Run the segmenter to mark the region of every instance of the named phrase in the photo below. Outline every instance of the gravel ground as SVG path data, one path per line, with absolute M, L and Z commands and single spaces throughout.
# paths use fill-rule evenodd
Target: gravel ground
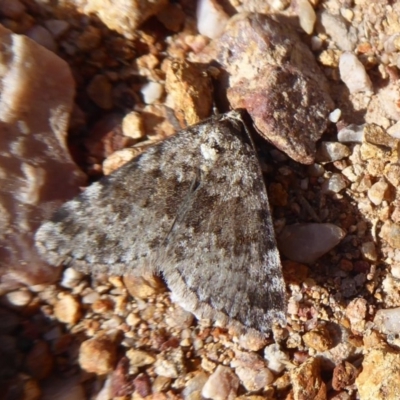
M 193 1 L 136 1 L 117 2 L 78 0 L 50 1 L 17 0 L 0 2 L 0 22 L 14 33 L 27 35 L 65 60 L 71 68 L 76 85 L 76 99 L 70 119 L 68 143 L 74 159 L 92 182 L 110 173 L 151 144 L 211 115 L 215 107 L 222 113 L 232 107 L 247 108 L 263 138 L 255 139 L 270 199 L 288 294 L 287 327 L 273 326 L 270 336 L 238 334 L 209 320 L 200 320 L 171 301 L 169 292 L 162 280 L 152 276 L 135 277 L 87 276 L 68 267 L 56 283 L 30 285 L 7 291 L 0 299 L 0 399 L 216 399 L 397 399 L 400 391 L 400 291 L 400 166 L 399 161 L 400 119 L 400 3 L 387 1 L 341 0 L 298 0 L 290 4 L 286 0 L 202 2 L 198 15 Z M 267 40 L 275 44 L 267 50 L 245 45 L 262 33 L 244 14 L 228 22 L 230 16 L 245 11 L 274 15 L 278 23 Z M 278 114 L 279 125 L 271 125 L 269 117 Z M 307 224 L 304 231 L 296 231 L 297 223 Z M 287 44 L 292 58 L 287 68 Z M 292 130 L 293 114 L 299 122 Z M 288 94 L 281 104 L 280 93 Z

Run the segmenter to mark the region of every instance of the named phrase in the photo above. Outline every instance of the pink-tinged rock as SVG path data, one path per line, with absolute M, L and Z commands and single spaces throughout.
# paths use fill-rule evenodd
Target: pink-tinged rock
M 300 39 L 296 32 L 286 23 L 280 23 L 267 15 L 243 13 L 235 15 L 228 23 L 224 32 L 215 45 L 216 57 L 227 73 L 226 79 L 229 85 L 227 96 L 232 108 L 245 108 L 250 114 L 259 133 L 278 148 L 296 161 L 306 164 L 312 164 L 315 158 L 316 142 L 327 128 L 330 113 L 334 108 L 325 77 L 319 68 L 311 51 Z
M 1 54 L 1 72 L 0 122 L 1 126 L 0 143 L 0 176 L 2 187 L 0 198 L 1 231 L 0 236 L 0 293 L 9 290 L 22 282 L 28 284 L 36 284 L 54 280 L 58 273 L 57 269 L 46 264 L 41 260 L 34 247 L 33 234 L 42 221 L 51 215 L 52 211 L 64 201 L 78 194 L 79 188 L 85 181 L 83 175 L 71 159 L 66 142 L 66 132 L 74 96 L 74 82 L 68 65 L 56 55 L 24 36 L 14 34 L 0 26 Z
M 287 226 L 283 229 L 278 239 L 278 245 L 279 249 L 283 255 L 293 261 L 304 263 L 312 263 L 335 247 L 344 237 L 346 233 L 336 225 L 328 223 L 306 223 Z

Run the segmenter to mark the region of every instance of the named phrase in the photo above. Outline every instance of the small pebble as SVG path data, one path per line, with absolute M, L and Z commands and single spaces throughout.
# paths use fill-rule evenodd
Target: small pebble
M 201 392 L 204 386 L 208 379 L 208 375 L 205 372 L 201 371 L 188 381 L 185 387 L 182 392 L 183 399 L 186 400 L 191 400 L 200 399 L 201 397 Z
M 317 351 L 321 352 L 325 351 L 329 349 L 333 346 L 333 342 L 329 332 L 327 328 L 323 326 L 321 326 L 308 332 L 303 335 L 303 340 L 306 345 L 316 350 Z
M 186 367 L 184 361 L 184 354 L 181 348 L 173 348 L 160 354 L 159 355 L 154 365 L 154 370 L 157 375 L 163 376 L 169 378 L 177 378 L 182 375 L 186 373 Z
M 283 255 L 293 261 L 304 263 L 312 263 L 335 247 L 344 237 L 346 233 L 342 229 L 335 225 L 328 223 L 305 223 L 286 226 L 282 231 L 278 239 L 278 246 Z
M 75 324 L 80 319 L 81 315 L 80 303 L 78 301 L 75 297 L 69 294 L 64 294 L 60 300 L 58 300 L 54 307 L 54 314 L 57 319 L 61 322 L 69 324 Z
M 376 261 L 378 257 L 377 254 L 375 243 L 371 241 L 367 242 L 363 242 L 361 245 L 361 252 L 364 258 L 369 261 Z
M 340 120 L 341 114 L 341 110 L 338 108 L 337 108 L 329 114 L 329 119 L 332 123 L 336 123 Z
M 5 295 L 5 297 L 9 305 L 16 307 L 23 307 L 28 305 L 31 301 L 33 297 L 32 293 L 28 290 L 23 288 L 18 290 L 10 292 Z
M 346 52 L 341 55 L 339 63 L 339 70 L 341 79 L 345 83 L 349 90 L 351 94 L 359 92 L 372 91 L 372 84 L 370 79 L 362 63 L 358 59 L 355 55 L 349 52 Z
M 377 206 L 381 204 L 383 200 L 388 198 L 389 194 L 389 188 L 390 190 L 388 183 L 384 181 L 379 181 L 372 185 L 367 192 L 369 200 L 375 205 Z
M 218 366 L 211 376 L 209 377 L 202 390 L 201 393 L 202 396 L 208 399 L 215 400 L 232 400 L 236 398 L 237 391 L 239 387 L 239 379 L 235 373 L 229 367 L 218 365 Z
M 130 362 L 130 366 L 133 367 L 140 367 L 152 364 L 155 362 L 155 357 L 154 357 L 150 354 L 147 352 L 139 350 L 133 349 L 129 349 L 126 354 Z
M 327 391 L 326 386 L 321 377 L 320 366 L 320 360 L 317 358 L 310 358 L 299 366 L 291 371 L 291 380 L 293 389 L 294 399 L 318 399 L 325 400 Z
M 268 369 L 277 374 L 281 373 L 285 368 L 290 359 L 288 355 L 279 348 L 281 347 L 277 344 L 272 344 L 265 347 L 264 352 L 264 357 L 267 361 L 268 365 Z
M 381 332 L 385 334 L 400 334 L 400 306 L 395 308 L 378 310 L 374 318 L 374 323 L 377 329 Z
M 22 4 L 20 0 L 14 0 L 10 1 L 0 1 L 0 14 L 4 17 L 5 17 L 13 19 L 17 19 L 22 16 L 26 9 L 24 5 Z
M 343 175 L 339 173 L 333 173 L 329 178 L 324 181 L 320 190 L 324 193 L 339 193 L 347 187 L 347 183 Z
M 145 136 L 145 132 L 141 115 L 138 112 L 132 111 L 124 117 L 122 123 L 122 127 L 123 135 L 130 137 L 133 139 L 139 139 Z
M 365 125 L 359 125 L 351 124 L 346 127 L 342 129 L 338 132 L 338 141 L 342 143 L 362 143 L 364 138 L 364 129 Z
M 116 359 L 116 345 L 110 338 L 105 335 L 103 335 L 84 341 L 81 345 L 79 351 L 79 363 L 82 369 L 90 373 L 94 373 L 98 375 L 104 375 L 114 370 Z
M 197 3 L 197 28 L 200 34 L 208 37 L 214 39 L 220 36 L 224 30 L 226 24 L 229 18 L 219 3 L 215 0 L 199 0 Z
M 66 288 L 73 288 L 77 286 L 80 282 L 84 274 L 72 268 L 66 268 L 63 273 L 62 278 L 60 285 Z
M 313 7 L 308 0 L 295 0 L 295 4 L 299 19 L 300 26 L 306 33 L 310 35 L 313 31 L 316 20 L 316 14 Z
M 142 87 L 140 91 L 143 97 L 143 100 L 145 104 L 151 104 L 155 103 L 160 99 L 163 94 L 163 87 L 160 83 L 156 82 L 150 81 Z
M 109 80 L 105 75 L 97 74 L 92 79 L 88 85 L 86 91 L 90 99 L 99 107 L 106 110 L 113 108 L 112 91 L 112 86 Z
M 53 52 L 57 52 L 57 45 L 53 38 L 53 37 L 49 31 L 45 28 L 39 25 L 35 25 L 26 32 L 25 34 L 30 38 L 36 42 L 49 50 Z
M 64 33 L 66 33 L 70 26 L 70 25 L 67 21 L 55 19 L 52 19 L 45 21 L 45 25 L 55 39 L 57 39 L 61 37 Z
M 341 143 L 335 142 L 321 142 L 321 143 L 317 150 L 316 159 L 317 162 L 333 162 L 344 158 L 350 156 L 351 152 L 349 148 L 345 145 Z
M 258 391 L 271 384 L 274 382 L 275 378 L 272 372 L 267 368 L 254 369 L 249 367 L 237 367 L 235 370 L 236 375 L 238 376 L 245 389 L 249 391 Z

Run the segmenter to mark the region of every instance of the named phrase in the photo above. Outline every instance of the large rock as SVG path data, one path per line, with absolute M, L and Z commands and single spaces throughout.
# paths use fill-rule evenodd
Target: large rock
M 2 130 L 0 137 L 0 174 L 2 185 L 0 196 L 1 231 L 0 236 L 0 293 L 9 290 L 20 282 L 31 284 L 39 283 L 55 279 L 58 270 L 45 264 L 36 252 L 33 243 L 33 233 L 43 219 L 49 217 L 53 210 L 66 200 L 77 194 L 79 186 L 84 184 L 84 178 L 70 157 L 66 142 L 66 132 L 74 96 L 74 81 L 68 65 L 56 55 L 24 36 L 14 34 L 0 25 L 1 57 L 1 72 L 0 122 Z
M 242 13 L 234 16 L 228 23 L 224 32 L 215 44 L 217 61 L 226 69 L 228 85 L 227 96 L 232 108 L 245 108 L 250 114 L 259 133 L 269 141 L 296 161 L 306 164 L 313 164 L 315 157 L 316 143 L 327 127 L 329 113 L 334 109 L 334 104 L 328 93 L 329 89 L 325 77 L 319 68 L 311 51 L 301 40 L 293 28 L 288 23 L 278 22 L 267 15 Z

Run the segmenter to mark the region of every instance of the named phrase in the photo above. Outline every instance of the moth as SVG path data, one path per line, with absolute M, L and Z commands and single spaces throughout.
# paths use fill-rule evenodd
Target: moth
M 101 272 L 116 275 L 152 273 L 162 276 L 172 293 L 172 299 L 199 318 L 207 318 L 238 329 L 252 329 L 263 333 L 269 331 L 273 322 L 285 323 L 286 298 L 280 259 L 276 244 L 267 193 L 254 144 L 240 112 L 233 111 L 226 114 L 213 117 L 179 132 L 174 136 L 154 145 L 110 175 L 91 185 L 80 195 L 64 204 L 36 233 L 36 246 L 42 256 L 53 265 L 66 265 L 87 273 Z

